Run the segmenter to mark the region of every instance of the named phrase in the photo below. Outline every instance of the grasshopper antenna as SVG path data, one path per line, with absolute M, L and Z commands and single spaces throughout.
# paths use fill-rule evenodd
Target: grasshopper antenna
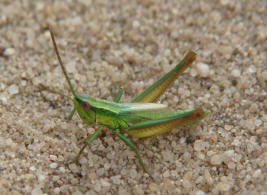
M 55 52 L 56 52 L 57 58 L 64 74 L 70 88 L 73 95 L 74 96 L 76 96 L 75 90 L 74 89 L 67 74 L 66 70 L 61 59 L 57 46 L 55 39 L 54 33 L 53 32 L 51 28 L 49 26 L 49 29 L 52 40 Z

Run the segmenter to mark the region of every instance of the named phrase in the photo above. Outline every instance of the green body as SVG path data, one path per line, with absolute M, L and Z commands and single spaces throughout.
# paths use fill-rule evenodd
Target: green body
M 115 102 L 100 99 L 85 95 L 80 95 L 76 94 L 61 60 L 52 31 L 50 31 L 56 53 L 61 67 L 74 97 L 72 100 L 74 104 L 74 108 L 69 117 L 71 119 L 76 110 L 82 120 L 89 125 L 97 123 L 101 125 L 92 136 L 88 138 L 87 142 L 84 144 L 76 158 L 77 160 L 87 145 L 88 145 L 97 137 L 104 127 L 108 127 L 123 141 L 133 150 L 134 150 L 143 169 L 152 177 L 152 176 L 145 166 L 137 148 L 131 141 L 131 140 L 123 135 L 124 132 L 134 137 L 142 138 L 157 135 L 169 131 L 174 128 L 184 125 L 193 124 L 198 122 L 206 116 L 209 112 L 205 112 L 201 109 L 190 109 L 177 112 L 172 112 L 166 105 L 153 103 L 158 99 L 160 95 L 164 93 L 167 88 L 172 84 L 185 69 L 190 66 L 195 59 L 196 55 L 194 52 L 189 52 L 182 61 L 169 72 L 133 99 L 131 103 L 119 103 L 123 91 L 122 87 L 119 91 L 114 101 Z
M 74 98 L 74 105 L 75 109 L 81 118 L 89 125 L 95 122 L 105 125 L 112 129 L 118 128 L 122 129 L 126 129 L 132 125 L 143 121 L 147 121 L 153 119 L 162 118 L 160 117 L 166 116 L 171 113 L 165 105 L 152 103 L 117 103 L 96 98 L 84 95 L 77 95 L 77 98 Z

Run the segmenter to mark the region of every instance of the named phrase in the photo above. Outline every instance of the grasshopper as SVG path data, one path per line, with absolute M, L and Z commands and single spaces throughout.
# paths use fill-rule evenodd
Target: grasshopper
M 58 50 L 54 35 L 51 29 L 50 30 L 52 41 L 57 58 L 72 94 L 74 99 L 68 97 L 73 101 L 74 107 L 69 117 L 70 120 L 75 112 L 77 112 L 82 121 L 89 125 L 95 124 L 95 123 L 99 124 L 99 128 L 88 138 L 86 142 L 80 150 L 75 159 L 78 160 L 84 149 L 100 134 L 104 127 L 107 127 L 135 152 L 140 164 L 143 169 L 150 177 L 154 179 L 152 175 L 147 168 L 144 163 L 136 146 L 125 134 L 138 138 L 143 138 L 161 134 L 179 126 L 194 124 L 202 120 L 208 113 L 199 108 L 197 109 L 188 109 L 176 112 L 172 112 L 166 105 L 154 103 L 178 77 L 185 69 L 189 67 L 196 58 L 196 54 L 190 50 L 183 60 L 170 71 L 138 95 L 129 103 L 119 103 L 120 100 L 123 93 L 123 88 L 120 88 L 113 102 L 85 95 L 80 95 L 76 93 L 64 66 Z

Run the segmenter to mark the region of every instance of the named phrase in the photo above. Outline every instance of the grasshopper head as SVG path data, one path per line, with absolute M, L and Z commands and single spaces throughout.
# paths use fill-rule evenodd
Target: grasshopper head
M 80 117 L 85 123 L 90 124 L 94 123 L 96 119 L 96 115 L 95 111 L 94 111 L 92 106 L 91 106 L 87 100 L 82 97 L 78 95 L 76 96 L 75 96 L 73 100 L 75 109 L 79 115 Z

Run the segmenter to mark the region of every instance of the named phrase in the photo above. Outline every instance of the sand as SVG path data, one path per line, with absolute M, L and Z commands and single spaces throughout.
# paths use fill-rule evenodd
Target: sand
M 0 194 L 121 194 L 198 194 L 267 194 L 266 184 L 267 144 L 266 140 L 267 110 L 266 86 L 267 80 L 267 22 L 266 1 L 262 0 L 232 1 L 228 0 L 212 1 L 158 1 L 82 1 L 13 1 L 5 0 L 0 2 L 0 154 Z M 119 88 L 128 82 L 121 102 L 128 102 L 140 92 L 177 64 L 189 50 L 197 52 L 197 59 L 194 63 L 158 101 L 175 110 L 198 107 L 210 112 L 210 115 L 197 125 L 177 128 L 165 134 L 145 139 L 132 139 L 137 146 L 147 166 L 158 181 L 153 181 L 141 168 L 135 155 L 127 146 L 108 129 L 84 151 L 78 163 L 70 162 L 76 155 L 88 136 L 95 132 L 95 126 L 90 127 L 82 122 L 76 114 L 70 122 L 66 120 L 72 109 L 72 102 L 67 98 L 43 89 L 41 85 L 66 95 L 71 94 L 56 58 L 49 35 L 48 24 L 54 30 L 61 54 L 72 82 L 77 92 L 109 100 L 113 100 Z

